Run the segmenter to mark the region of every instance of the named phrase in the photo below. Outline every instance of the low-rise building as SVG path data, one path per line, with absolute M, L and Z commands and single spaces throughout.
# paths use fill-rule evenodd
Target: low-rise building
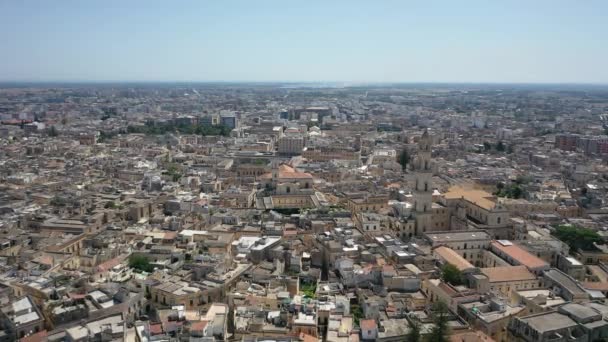
M 475 275 L 471 275 L 469 278 L 474 288 L 481 293 L 486 293 L 490 292 L 504 295 L 508 297 L 512 290 L 541 288 L 541 283 L 536 276 L 532 273 L 524 266 L 502 266 L 504 267 L 481 268 L 480 270 L 481 274 Z

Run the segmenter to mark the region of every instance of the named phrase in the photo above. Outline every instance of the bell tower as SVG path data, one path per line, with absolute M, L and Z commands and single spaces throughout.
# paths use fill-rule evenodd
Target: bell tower
M 277 160 L 273 160 L 271 166 L 272 164 L 272 170 L 271 174 L 272 178 L 272 183 L 273 189 L 276 189 L 277 186 L 279 181 L 279 161 Z
M 431 150 L 432 140 L 427 130 L 425 130 L 418 143 L 418 153 L 414 163 L 415 180 L 414 201 L 414 210 L 413 215 L 415 219 L 416 225 L 415 235 L 419 236 L 432 228 L 432 194 L 433 190 L 432 183 L 432 179 Z

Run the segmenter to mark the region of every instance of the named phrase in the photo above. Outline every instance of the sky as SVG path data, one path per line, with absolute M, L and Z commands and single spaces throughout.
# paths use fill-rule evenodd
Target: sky
M 608 83 L 608 0 L 567 1 L 557 0 L 410 1 L 356 0 L 343 1 L 185 0 L 158 1 L 154 0 L 0 0 L 0 81 L 229 81 L 356 82 L 568 83 Z

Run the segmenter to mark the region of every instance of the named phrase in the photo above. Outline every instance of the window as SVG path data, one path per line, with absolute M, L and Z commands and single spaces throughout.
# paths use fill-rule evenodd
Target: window
M 500 224 L 501 222 L 501 217 L 498 217 L 497 220 L 497 224 Z

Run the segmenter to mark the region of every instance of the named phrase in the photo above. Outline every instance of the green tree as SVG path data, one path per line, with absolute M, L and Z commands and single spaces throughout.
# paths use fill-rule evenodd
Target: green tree
M 361 308 L 358 304 L 355 304 L 351 305 L 351 314 L 353 318 L 354 322 L 356 326 L 359 326 L 359 321 L 360 323 L 361 318 L 363 318 L 363 312 Z
M 574 251 L 593 251 L 597 250 L 596 244 L 603 244 L 603 238 L 595 231 L 590 229 L 577 227 L 570 225 L 560 225 L 553 231 L 553 235 L 565 243 Z
M 512 198 L 517 199 L 523 197 L 524 193 L 524 191 L 519 184 L 515 183 L 516 184 L 510 184 L 509 186 L 505 186 L 502 182 L 497 185 L 497 189 L 498 189 L 495 193 L 496 196 L 501 197 Z
M 500 152 L 504 152 L 506 149 L 506 147 L 502 141 L 499 141 L 496 146 L 496 150 Z
M 221 125 L 215 125 L 211 126 L 205 125 L 195 125 L 181 124 L 177 125 L 170 123 L 159 124 L 159 123 L 155 124 L 148 122 L 144 125 L 138 126 L 129 125 L 127 128 L 127 133 L 141 133 L 149 135 L 162 135 L 167 133 L 174 132 L 185 134 L 195 134 L 205 136 L 228 136 L 231 131 L 227 126 Z
M 407 166 L 410 160 L 410 157 L 406 149 L 405 149 L 400 153 L 399 157 L 398 162 L 402 167 L 403 171 L 407 169 Z
M 134 254 L 132 254 L 129 258 L 129 267 L 133 268 L 140 271 L 151 272 L 155 269 L 154 268 L 150 263 L 149 260 L 146 256 Z
M 463 283 L 463 279 L 462 272 L 455 266 L 451 264 L 447 263 L 441 267 L 442 274 L 442 280 L 447 283 L 449 283 L 453 285 L 462 285 Z
M 510 197 L 516 199 L 521 198 L 523 194 L 523 191 L 521 187 L 517 185 L 515 185 L 511 187 Z
M 316 294 L 316 284 L 312 283 L 302 283 L 300 287 L 300 292 L 310 298 L 315 298 Z
M 407 342 L 420 342 L 421 340 L 421 325 L 417 318 L 413 318 L 409 320 L 410 326 L 409 332 L 407 334 L 405 340 Z
M 442 301 L 438 301 L 433 304 L 433 311 L 432 316 L 434 325 L 429 335 L 427 340 L 430 342 L 448 342 L 449 328 L 448 324 L 449 316 L 449 311 L 447 305 Z
M 492 145 L 488 142 L 484 142 L 483 144 L 484 146 L 484 150 L 486 151 L 490 151 L 492 149 Z
M 174 163 L 169 163 L 166 168 L 167 169 L 166 174 L 171 177 L 171 178 L 173 182 L 177 182 L 182 177 L 182 173 L 181 168 L 178 164 Z
M 529 176 L 520 175 L 516 177 L 515 183 L 520 184 L 527 184 L 531 182 L 532 180 L 533 179 Z
M 67 199 L 56 195 L 50 201 L 50 205 L 59 207 L 63 207 L 67 205 Z
M 101 131 L 100 130 L 97 142 L 102 143 L 112 138 L 117 134 L 113 132 L 109 132 Z
M 55 126 L 51 126 L 48 131 L 48 135 L 51 137 L 57 137 L 59 134 Z

